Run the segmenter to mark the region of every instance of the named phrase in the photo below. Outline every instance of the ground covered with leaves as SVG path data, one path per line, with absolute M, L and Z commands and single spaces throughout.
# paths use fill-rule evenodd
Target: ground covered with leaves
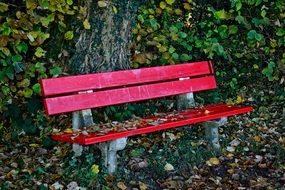
M 131 189 L 136 190 L 157 189 L 285 189 L 285 128 L 282 102 L 270 100 L 270 93 L 274 92 L 269 90 L 262 93 L 262 97 L 269 97 L 265 100 L 254 97 L 245 98 L 255 106 L 255 112 L 230 118 L 228 124 L 220 129 L 221 136 L 220 141 L 222 148 L 220 153 L 213 152 L 207 148 L 207 143 L 204 139 L 204 128 L 198 124 L 190 127 L 168 130 L 150 134 L 131 137 L 125 150 L 119 152 L 119 166 L 116 175 L 112 176 L 105 173 L 100 158 L 100 151 L 92 145 L 80 158 L 73 158 L 70 144 L 52 144 L 43 146 L 42 140 L 24 135 L 19 134 L 19 141 L 12 142 L 10 133 L 5 134 L 2 139 L 4 143 L 0 144 L 0 189 L 102 189 Z

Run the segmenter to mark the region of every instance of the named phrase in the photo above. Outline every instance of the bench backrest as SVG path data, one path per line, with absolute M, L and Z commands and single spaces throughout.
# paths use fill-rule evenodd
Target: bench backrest
M 111 72 L 64 77 L 45 79 L 41 80 L 41 87 L 43 96 L 45 97 L 44 102 L 45 109 L 47 114 L 50 115 L 81 110 L 86 109 L 113 105 L 150 99 L 186 93 L 212 89 L 216 88 L 216 84 L 212 63 L 208 61 L 204 61 L 202 62 L 188 63 L 175 65 L 146 68 Z M 90 93 L 80 93 L 90 90 L 94 91 Z M 184 78 L 184 80 L 179 79 Z

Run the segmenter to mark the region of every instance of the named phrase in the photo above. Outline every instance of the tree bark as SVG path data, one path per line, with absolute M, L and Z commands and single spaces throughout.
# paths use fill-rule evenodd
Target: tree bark
M 105 1 L 108 5 L 105 7 L 98 7 L 98 0 L 86 0 L 82 2 L 87 9 L 87 18 L 90 22 L 91 26 L 90 30 L 81 29 L 80 34 L 75 47 L 75 52 L 70 61 L 71 71 L 76 74 L 81 74 L 119 70 L 130 69 L 130 45 L 132 32 L 132 28 L 135 23 L 137 10 L 140 0 L 115 0 Z

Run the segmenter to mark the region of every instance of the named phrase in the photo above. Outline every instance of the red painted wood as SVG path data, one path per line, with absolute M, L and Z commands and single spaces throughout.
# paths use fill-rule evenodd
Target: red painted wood
M 131 136 L 141 134 L 153 132 L 166 129 L 178 127 L 197 123 L 205 121 L 212 120 L 224 117 L 250 112 L 254 109 L 250 106 L 230 106 L 223 104 L 216 105 L 212 105 L 201 108 L 194 109 L 186 111 L 179 113 L 185 117 L 179 119 L 175 121 L 171 121 L 171 119 L 169 119 L 163 123 L 159 125 L 154 126 L 150 125 L 137 128 L 137 129 L 120 132 L 110 132 L 103 135 L 99 135 L 95 133 L 90 133 L 87 135 L 79 134 L 76 138 L 72 138 L 76 134 L 67 133 L 56 135 L 52 135 L 52 139 L 57 141 L 73 143 L 76 143 L 84 145 L 88 145 L 101 142 L 112 140 L 119 138 Z M 161 118 L 153 116 L 145 119 L 151 118 L 153 120 Z
M 185 93 L 212 89 L 216 88 L 216 82 L 214 76 L 207 76 L 205 77 L 188 79 L 186 80 L 180 80 L 155 84 L 150 84 L 146 85 L 114 89 L 84 94 L 78 94 L 58 97 L 48 98 L 45 99 L 44 102 L 46 110 L 49 115 L 74 111 L 86 109 L 106 106 L 149 99 L 157 98 Z
M 126 85 L 141 84 L 150 82 L 170 80 L 171 79 L 176 79 L 182 77 L 191 77 L 195 76 L 211 74 L 208 62 L 207 61 L 198 62 L 181 64 L 167 66 L 163 66 L 130 70 L 119 71 L 104 73 L 91 74 L 75 76 L 71 76 L 56 78 L 44 79 L 39 82 L 41 82 L 42 94 L 45 96 L 50 96 L 82 91 L 99 89 L 122 86 Z

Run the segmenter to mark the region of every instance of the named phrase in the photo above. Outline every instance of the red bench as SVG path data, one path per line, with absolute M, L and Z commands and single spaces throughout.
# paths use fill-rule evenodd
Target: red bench
M 151 99 L 168 96 L 190 93 L 207 90 L 216 89 L 216 83 L 212 63 L 207 61 L 201 62 L 189 63 L 173 65 L 111 72 L 56 78 L 44 79 L 41 82 L 42 93 L 44 97 L 44 102 L 45 110 L 48 115 L 60 114 L 70 112 L 74 112 L 73 125 L 77 128 L 74 133 L 64 132 L 52 135 L 52 139 L 63 142 L 75 143 L 83 145 L 88 145 L 151 132 L 217 119 L 252 111 L 252 107 L 248 106 L 233 106 L 222 104 L 210 105 L 180 112 L 171 113 L 157 116 L 151 116 L 134 122 L 132 127 L 132 121 L 127 121 L 122 124 L 114 124 L 112 130 L 108 129 L 105 125 L 98 125 L 93 128 L 82 129 L 78 129 L 78 126 L 89 126 L 93 125 L 92 114 L 88 109 L 114 105 Z M 77 111 L 83 110 L 82 113 Z

